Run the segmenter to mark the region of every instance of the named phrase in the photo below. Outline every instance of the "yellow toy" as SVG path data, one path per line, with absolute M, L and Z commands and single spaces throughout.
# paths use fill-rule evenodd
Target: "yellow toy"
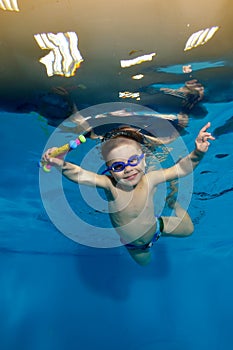
M 72 140 L 68 143 L 62 146 L 57 148 L 56 150 L 51 153 L 51 157 L 58 157 L 67 153 L 72 150 L 77 148 L 81 143 L 85 143 L 86 141 L 86 139 L 84 135 L 80 135 L 76 140 Z M 40 161 L 39 163 L 39 167 L 40 167 L 46 172 L 50 172 L 51 170 L 51 165 L 44 161 Z

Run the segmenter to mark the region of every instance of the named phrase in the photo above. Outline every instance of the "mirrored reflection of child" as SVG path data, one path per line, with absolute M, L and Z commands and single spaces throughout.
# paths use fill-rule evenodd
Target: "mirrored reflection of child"
M 84 169 L 77 165 L 71 163 L 59 158 L 51 158 L 49 154 L 57 148 L 51 148 L 46 151 L 43 156 L 43 160 L 60 170 L 64 176 L 73 182 L 89 186 L 95 186 L 104 189 L 109 205 L 109 213 L 112 224 L 132 258 L 140 265 L 147 265 L 151 260 L 151 245 L 162 236 L 181 237 L 187 237 L 193 233 L 193 224 L 190 217 L 186 211 L 172 198 L 168 199 L 168 204 L 174 209 L 175 215 L 170 217 L 162 216 L 158 218 L 154 216 L 154 196 L 157 186 L 161 183 L 186 176 L 194 170 L 202 159 L 210 146 L 209 140 L 214 140 L 214 138 L 208 130 L 210 123 L 208 123 L 200 130 L 195 142 L 195 148 L 190 154 L 183 158 L 177 163 L 171 167 L 152 171 L 146 173 L 146 157 L 142 150 L 143 138 L 143 134 L 131 127 L 125 127 L 116 129 L 107 134 L 102 145 L 102 154 L 106 164 L 106 169 L 101 175 Z
M 74 104 L 73 107 L 74 113 L 69 117 L 69 121 L 72 126 L 73 127 L 61 124 L 58 127 L 65 132 L 71 132 L 75 134 L 80 134 L 85 133 L 85 137 L 93 139 L 102 139 L 102 135 L 106 132 L 106 128 L 112 128 L 113 118 L 117 118 L 119 123 L 122 117 L 123 118 L 127 117 L 127 124 L 134 125 L 143 125 L 144 132 L 147 132 L 147 140 L 155 145 L 171 143 L 184 133 L 189 121 L 189 114 L 195 110 L 198 103 L 204 99 L 204 89 L 203 85 L 194 79 L 185 82 L 184 86 L 177 89 L 174 89 L 165 87 L 158 90 L 163 96 L 167 95 L 170 100 L 171 96 L 177 100 L 177 114 L 171 114 L 156 112 L 152 110 L 145 110 L 141 113 L 137 109 L 134 111 L 130 108 L 117 109 L 110 112 L 100 114 L 90 117 L 91 116 L 85 117 L 78 111 L 76 106 Z M 155 128 L 159 130 L 159 138 L 154 135 Z M 198 109 L 198 118 L 203 114 L 201 111 L 203 107 Z M 96 126 L 95 119 L 102 120 L 101 124 L 97 125 Z M 139 114 L 141 117 L 141 121 L 135 119 Z M 165 106 L 169 107 L 169 101 L 166 101 Z M 174 127 L 168 127 L 169 122 Z M 145 126 L 145 118 L 148 125 Z M 174 109 L 174 104 L 170 108 Z

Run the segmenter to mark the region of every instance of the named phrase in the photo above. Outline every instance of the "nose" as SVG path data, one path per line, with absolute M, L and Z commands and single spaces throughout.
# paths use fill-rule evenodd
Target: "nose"
M 124 171 L 126 173 L 130 172 L 132 169 L 133 168 L 129 165 L 126 165 Z

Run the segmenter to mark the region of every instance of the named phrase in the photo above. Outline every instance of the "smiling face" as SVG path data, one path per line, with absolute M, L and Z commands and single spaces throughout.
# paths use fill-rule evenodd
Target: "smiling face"
M 130 157 L 131 157 L 136 155 L 140 157 L 143 152 L 141 148 L 140 144 L 133 140 L 120 137 L 109 141 L 109 145 L 105 146 L 105 149 L 103 153 L 107 166 L 111 166 L 114 162 L 123 162 L 127 164 Z M 129 187 L 135 186 L 138 184 L 145 172 L 145 157 L 136 165 L 133 161 L 132 164 L 136 166 L 128 165 L 121 171 L 115 172 L 112 170 L 109 171 L 117 183 Z

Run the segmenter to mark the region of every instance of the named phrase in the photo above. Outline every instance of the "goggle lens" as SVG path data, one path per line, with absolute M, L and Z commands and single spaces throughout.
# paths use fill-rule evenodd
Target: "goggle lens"
M 130 166 L 133 167 L 138 165 L 144 157 L 144 154 L 139 155 L 134 155 L 129 158 L 127 162 L 128 163 L 120 162 L 115 162 L 103 172 L 101 173 L 104 174 L 109 171 L 118 172 L 120 172 L 124 170 L 126 166 Z

